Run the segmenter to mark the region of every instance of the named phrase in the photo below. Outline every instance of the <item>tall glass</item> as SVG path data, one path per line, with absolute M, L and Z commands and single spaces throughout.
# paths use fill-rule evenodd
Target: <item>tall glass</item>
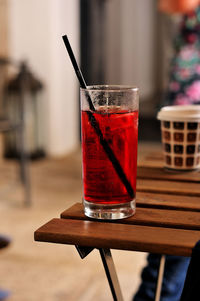
M 81 89 L 81 115 L 82 145 L 83 197 L 84 211 L 86 216 L 98 219 L 119 219 L 129 217 L 135 213 L 136 178 L 137 168 L 138 123 L 138 111 L 139 101 L 138 88 L 127 86 L 116 86 L 102 85 L 100 86 L 90 86 L 85 89 Z M 94 107 L 90 107 L 92 102 Z

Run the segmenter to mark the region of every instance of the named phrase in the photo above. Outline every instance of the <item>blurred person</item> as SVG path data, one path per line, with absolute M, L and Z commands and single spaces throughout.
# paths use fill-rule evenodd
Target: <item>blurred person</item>
M 159 6 L 161 11 L 169 13 L 184 12 L 179 27 L 178 33 L 174 40 L 173 46 L 174 48 L 174 55 L 171 61 L 170 67 L 168 89 L 165 98 L 165 105 L 179 105 L 200 104 L 200 9 L 199 0 L 173 0 L 173 5 L 166 5 L 167 2 L 171 3 L 171 0 L 161 0 Z
M 160 0 L 158 3 L 159 10 L 165 13 L 172 14 L 177 13 L 182 14 L 179 30 L 174 42 L 174 55 L 171 61 L 168 86 L 163 105 L 177 105 L 200 104 L 200 0 Z M 181 296 L 188 267 L 190 260 L 188 257 L 166 255 L 165 268 L 162 285 L 162 288 L 160 301 L 179 301 Z M 153 301 L 155 298 L 155 294 L 161 254 L 149 254 L 147 257 L 147 264 L 144 268 L 141 275 L 141 283 L 132 301 Z

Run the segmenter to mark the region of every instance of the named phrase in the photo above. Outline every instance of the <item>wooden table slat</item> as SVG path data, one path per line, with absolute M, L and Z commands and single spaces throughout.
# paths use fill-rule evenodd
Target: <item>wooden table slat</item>
M 138 225 L 161 227 L 175 228 L 182 229 L 187 229 L 200 230 L 200 216 L 199 212 L 183 211 L 178 212 L 174 210 L 168 210 L 148 208 L 137 208 L 135 215 L 129 218 L 125 219 L 118 220 L 117 223 L 123 224 Z M 77 203 L 65 211 L 61 214 L 61 218 L 75 219 L 84 220 L 92 220 L 85 216 L 83 211 L 83 207 L 81 203 Z M 116 223 L 116 221 L 113 222 Z
M 198 183 L 184 183 L 176 181 L 177 182 L 170 181 L 154 180 L 142 179 L 138 179 L 137 182 L 137 191 L 144 192 L 148 192 L 161 193 L 170 194 L 183 195 L 192 196 L 196 196 L 200 197 L 200 184 Z
M 192 249 L 196 243 L 200 238 L 200 231 L 176 229 L 140 226 L 136 225 L 132 226 L 126 224 L 106 223 L 98 223 L 94 221 L 89 221 L 65 219 L 53 219 L 38 229 L 35 233 L 35 240 L 38 241 L 85 246 L 91 246 L 97 248 L 110 248 L 114 249 L 138 251 L 164 254 L 186 256 L 191 256 Z
M 165 194 L 145 192 L 137 192 L 136 197 L 136 207 L 143 207 L 148 208 L 146 207 L 157 208 L 180 210 L 199 211 L 200 211 L 200 197 L 192 196 L 175 195 L 171 194 Z
M 192 183 L 193 182 L 200 183 L 200 172 L 198 171 L 173 171 L 167 170 L 161 167 L 147 167 L 139 166 L 137 172 L 137 178 L 140 179 L 152 179 L 157 180 L 155 179 L 161 180 L 176 181 Z

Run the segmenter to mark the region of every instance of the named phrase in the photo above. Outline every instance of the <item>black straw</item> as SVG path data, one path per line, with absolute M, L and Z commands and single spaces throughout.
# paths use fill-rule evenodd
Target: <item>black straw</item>
M 77 63 L 73 52 L 67 36 L 65 35 L 62 37 L 67 50 L 73 66 L 79 81 L 81 88 L 87 89 L 87 86 L 82 74 L 82 73 Z M 95 111 L 95 109 L 90 97 L 88 97 L 89 106 L 92 111 Z
M 99 124 L 95 117 L 91 111 L 87 111 L 88 117 L 91 125 L 94 129 L 100 140 L 100 142 L 104 150 L 112 164 L 119 177 L 123 183 L 126 188 L 127 191 L 131 197 L 132 199 L 135 195 L 135 194 L 132 187 L 125 174 L 118 160 L 109 145 L 107 141 L 107 140 L 104 139 L 103 135 L 99 126 Z M 70 44 L 68 39 L 66 35 L 62 36 L 62 37 L 67 50 L 73 66 L 79 81 L 81 88 L 87 89 L 87 87 L 84 79 L 80 69 L 79 68 L 74 55 Z M 89 103 L 90 109 L 95 112 L 95 109 L 91 99 L 89 95 L 88 95 L 87 99 Z

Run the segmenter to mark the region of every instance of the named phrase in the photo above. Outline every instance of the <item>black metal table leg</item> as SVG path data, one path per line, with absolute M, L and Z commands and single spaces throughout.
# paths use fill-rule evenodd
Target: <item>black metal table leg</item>
M 114 301 L 122 301 L 124 300 L 122 295 L 118 279 L 114 264 L 111 253 L 110 249 L 101 249 L 103 248 L 99 249 L 100 254 L 103 264 L 106 274 Z M 94 249 L 93 247 L 89 247 L 79 246 L 77 245 L 75 246 L 81 258 L 83 259 Z
M 93 251 L 94 248 L 92 247 L 84 247 L 76 245 L 75 246 L 82 260 L 83 259 L 89 254 L 89 253 Z
M 104 267 L 109 284 L 113 298 L 114 301 L 123 301 L 123 297 L 121 291 L 117 275 L 112 257 L 110 249 L 99 249 L 99 250 Z

